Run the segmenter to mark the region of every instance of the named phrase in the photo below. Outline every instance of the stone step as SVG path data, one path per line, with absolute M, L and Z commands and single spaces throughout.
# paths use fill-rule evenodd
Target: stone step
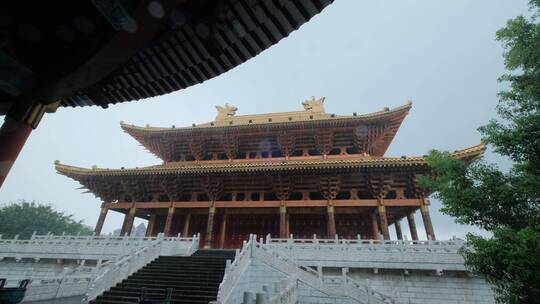
M 182 282 L 186 281 L 187 282 L 215 282 L 219 283 L 222 281 L 223 275 L 219 276 L 220 275 L 206 275 L 208 276 L 202 275 L 193 276 L 179 275 L 174 275 L 159 273 L 138 273 L 128 277 L 128 279 L 139 280 L 152 280 L 159 277 L 159 281 Z
M 97 300 L 130 301 L 136 300 L 135 301 L 137 304 L 139 300 L 139 294 L 135 295 L 123 293 L 112 293 L 114 294 L 109 293 L 98 297 Z M 171 296 L 171 300 L 193 300 L 197 301 L 201 300 L 205 300 L 208 302 L 215 299 L 215 295 L 211 296 L 211 295 L 173 295 Z M 164 294 L 160 295 L 147 295 L 150 297 L 158 296 L 163 298 Z
M 195 282 L 199 283 L 212 282 L 217 282 L 218 284 L 222 281 L 222 277 L 216 276 L 192 276 L 194 277 L 186 276 L 171 276 L 167 274 L 154 273 L 152 274 L 133 274 L 123 281 L 129 280 L 133 282 L 140 281 L 151 281 L 158 282 L 156 281 L 165 282 Z
M 224 274 L 227 259 L 234 260 L 234 251 L 220 250 L 202 250 L 189 257 L 175 256 L 161 256 L 105 292 L 89 303 L 103 303 L 118 304 L 139 303 L 142 289 L 146 289 L 145 296 L 151 298 L 164 298 L 168 288 L 172 288 L 170 303 L 207 303 L 216 299 L 218 290 Z
M 213 292 L 217 293 L 219 285 L 211 286 L 202 286 L 198 285 L 186 286 L 180 286 L 173 284 L 158 284 L 154 285 L 148 284 L 129 283 L 127 284 L 120 284 L 114 287 L 116 290 L 129 289 L 131 290 L 134 289 L 138 290 L 140 292 L 142 288 L 157 289 L 165 287 L 166 288 L 173 288 L 173 291 L 177 289 L 181 291 L 186 289 L 197 290 L 203 292 Z
M 166 267 L 165 265 L 161 266 L 151 265 L 152 266 L 147 266 L 140 269 L 143 270 L 148 270 L 161 271 L 176 272 L 180 271 L 185 272 L 202 272 L 200 271 L 209 272 L 223 272 L 225 269 L 225 267 L 214 267 L 210 266 L 206 267 L 196 267 L 192 266 L 180 267 Z
M 184 295 L 182 294 L 189 295 L 194 294 L 207 295 L 211 295 L 215 296 L 217 292 L 217 288 L 213 289 L 209 289 L 199 288 L 197 291 L 192 288 L 177 288 L 173 290 L 173 295 Z M 108 291 L 104 292 L 104 295 L 114 293 L 131 294 L 129 295 L 139 296 L 140 292 L 140 288 L 122 287 L 113 287 Z M 147 294 L 150 296 L 154 295 L 158 296 L 162 296 L 166 294 L 166 290 L 164 289 L 151 288 L 147 288 Z

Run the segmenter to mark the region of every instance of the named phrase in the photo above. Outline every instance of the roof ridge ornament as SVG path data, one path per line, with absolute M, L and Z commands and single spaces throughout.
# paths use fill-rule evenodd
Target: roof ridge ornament
M 229 105 L 229 103 L 225 103 L 225 107 L 217 105 L 215 106 L 218 112 L 218 114 L 215 119 L 215 121 L 222 121 L 234 117 L 238 108 L 232 105 Z
M 317 100 L 313 95 L 312 98 L 304 101 L 302 104 L 304 108 L 305 111 L 308 111 L 314 113 L 325 113 L 324 107 L 324 103 L 325 97 L 321 97 Z

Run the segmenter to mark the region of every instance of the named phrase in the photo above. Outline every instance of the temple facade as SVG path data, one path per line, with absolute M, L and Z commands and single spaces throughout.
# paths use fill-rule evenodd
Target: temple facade
M 285 238 L 292 234 L 296 238 L 334 238 L 337 234 L 341 238 L 390 239 L 390 227 L 394 227 L 397 239 L 403 239 L 401 223 L 405 218 L 412 240 L 419 239 L 414 214 L 419 209 L 428 239 L 436 239 L 429 211 L 429 191 L 418 186 L 418 177 L 432 174 L 424 157 L 388 157 L 384 155 L 412 104 L 362 115 L 354 114 L 349 116 L 326 113 L 323 98 L 302 102 L 303 111 L 250 115 L 236 115 L 237 108 L 229 105 L 217 106 L 218 114 L 214 121 L 189 127 L 156 128 L 148 126 L 142 127 L 121 123 L 121 128 L 164 162 L 159 165 L 132 169 L 81 168 L 55 162 L 57 172 L 76 180 L 102 200 L 101 212 L 94 231 L 99 235 L 109 210 L 125 214 L 121 234 L 130 234 L 135 217 L 148 220 L 147 237 L 162 233 L 167 236 L 200 234 L 201 245 L 207 248 L 239 248 L 249 234 Z M 469 161 L 482 156 L 484 149 L 483 144 L 455 152 L 454 156 Z

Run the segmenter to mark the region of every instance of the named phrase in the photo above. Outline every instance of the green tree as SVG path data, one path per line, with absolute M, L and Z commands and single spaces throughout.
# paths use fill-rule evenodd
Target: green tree
M 81 220 L 78 222 L 74 220 L 72 215 L 67 215 L 62 212 L 55 211 L 52 206 L 39 204 L 32 202 L 22 201 L 18 203 L 12 203 L 0 208 L 0 233 L 3 238 L 11 238 L 18 234 L 20 239 L 27 239 L 32 235 L 34 231 L 40 234 L 45 234 L 49 232 L 56 234 L 61 234 L 64 232 L 67 234 L 74 235 L 78 233 L 82 235 L 88 235 L 92 234 L 92 229 L 84 225 Z
M 434 191 L 435 196 L 443 202 L 442 212 L 452 216 L 460 223 L 478 226 L 492 233 L 492 237 L 486 238 L 471 234 L 467 236 L 467 245 L 461 250 L 467 266 L 474 272 L 482 275 L 494 285 L 498 303 L 538 303 L 540 296 L 540 25 L 538 21 L 540 14 L 540 0 L 530 0 L 531 17 L 520 16 L 508 21 L 506 26 L 497 32 L 497 38 L 505 47 L 505 65 L 509 73 L 501 77 L 500 81 L 509 84 L 509 89 L 500 93 L 497 111 L 500 117 L 479 128 L 485 142 L 493 147 L 495 152 L 507 157 L 514 163 L 509 172 L 503 172 L 493 165 L 478 161 L 468 165 L 444 152 L 432 151 L 427 159 L 434 172 L 434 177 L 421 179 L 423 186 Z

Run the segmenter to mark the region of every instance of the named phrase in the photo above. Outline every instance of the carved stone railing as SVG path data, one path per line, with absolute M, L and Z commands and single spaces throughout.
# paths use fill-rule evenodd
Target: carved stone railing
M 287 278 L 278 282 L 275 282 L 272 286 L 268 285 L 264 285 L 261 292 L 256 293 L 250 292 L 244 292 L 242 304 L 262 303 L 277 304 L 298 304 L 298 280 L 295 276 L 291 276 Z
M 143 247 L 158 239 L 165 240 L 178 240 L 179 237 L 165 238 L 161 235 L 157 237 L 148 237 L 90 236 L 46 235 L 34 235 L 28 240 L 20 240 L 17 236 L 13 239 L 2 239 L 0 235 L 0 258 L 12 257 L 17 259 L 30 258 L 38 260 L 42 258 L 65 259 L 96 260 L 106 260 L 116 256 L 122 256 L 131 252 L 133 249 Z
M 226 273 L 218 291 L 217 303 L 226 303 L 240 277 L 249 265 L 252 259 L 258 260 L 284 274 L 290 278 L 292 277 L 329 297 L 333 297 L 340 298 L 347 297 L 358 303 L 395 303 L 391 298 L 375 292 L 369 288 L 355 281 L 350 280 L 345 282 L 348 286 L 342 284 L 339 289 L 324 283 L 324 280 L 321 267 L 314 269 L 297 263 L 290 257 L 285 255 L 281 255 L 278 251 L 262 242 L 257 242 L 254 236 L 250 236 L 249 240 L 245 242 L 241 251 L 237 253 L 235 261 L 226 268 Z
M 139 248 L 128 254 L 120 258 L 115 258 L 98 266 L 93 274 L 86 294 L 83 300 L 88 301 L 92 300 L 109 288 L 113 286 L 144 266 L 161 255 L 190 255 L 197 251 L 199 242 L 200 235 L 197 235 L 192 238 L 157 238 L 150 244 L 144 247 Z M 179 252 L 179 245 L 183 242 L 190 242 L 189 246 L 185 247 L 185 251 Z
M 226 303 L 231 295 L 234 287 L 237 284 L 238 280 L 241 276 L 246 270 L 249 265 L 252 258 L 251 252 L 253 239 L 250 237 L 248 241 L 244 241 L 243 245 L 241 250 L 236 250 L 235 260 L 231 264 L 230 260 L 227 260 L 227 263 L 224 276 L 218 290 L 217 299 L 216 303 Z
M 7 276 L 7 284 L 14 287 L 21 279 L 31 279 L 25 296 L 26 301 L 42 300 L 86 294 L 86 299 L 91 299 L 145 265 L 152 260 L 161 255 L 190 255 L 198 249 L 199 234 L 191 238 L 173 237 L 164 237 L 161 233 L 159 236 L 150 238 L 132 238 L 72 236 L 34 236 L 29 240 L 20 240 L 16 238 L 11 240 L 0 239 L 0 257 L 31 258 L 38 263 L 40 258 L 44 257 L 56 259 L 84 259 L 76 251 L 83 249 L 69 250 L 68 245 L 79 247 L 85 245 L 96 253 L 96 248 L 100 248 L 108 244 L 116 249 L 123 244 L 127 246 L 130 251 L 125 254 L 118 255 L 101 255 L 107 262 L 102 262 L 101 258 L 97 260 L 97 266 L 86 266 L 84 262 L 74 268 L 65 268 L 61 273 L 41 274 L 33 275 L 26 270 L 19 274 Z M 123 252 L 123 250 L 110 249 L 109 253 Z M 8 252 L 1 251 L 7 248 L 12 250 Z M 59 252 L 59 248 L 68 252 Z M 23 252 L 15 252 L 17 248 Z M 44 253 L 37 252 L 41 249 Z M 54 247 L 55 243 L 58 247 Z
M 33 277 L 30 284 L 25 295 L 25 301 L 33 301 L 81 295 L 85 293 L 91 277 L 85 273 L 81 274 L 63 274 L 58 276 L 38 277 Z M 7 281 L 7 286 L 13 287 L 18 286 L 20 281 L 28 277 L 10 277 Z
M 442 270 L 466 271 L 463 259 L 458 251 L 465 243 L 461 240 L 437 241 L 378 240 L 346 239 L 303 239 L 273 239 L 268 235 L 264 246 L 289 257 L 300 264 L 309 266 L 320 265 L 328 267 L 347 267 L 391 269 L 414 269 L 444 271 Z
M 356 286 L 350 281 L 348 286 L 342 285 L 341 289 L 337 290 L 331 286 L 325 284 L 322 269 L 319 265 L 316 270 L 311 267 L 299 264 L 294 260 L 289 257 L 282 255 L 277 251 L 265 245 L 262 241 L 260 243 L 254 242 L 253 247 L 261 250 L 253 250 L 253 256 L 262 260 L 281 271 L 296 276 L 299 280 L 308 285 L 329 296 L 344 297 L 348 297 L 358 303 L 395 303 L 392 298 L 379 293 L 375 293 L 372 289 L 357 282 Z M 296 267 L 290 267 L 294 265 Z
M 367 303 L 396 303 L 394 298 L 379 292 L 373 289 L 371 285 L 370 280 L 366 280 L 366 285 L 360 282 L 353 279 L 347 275 L 347 269 L 342 269 L 342 276 L 328 276 L 324 275 L 323 280 L 324 284 L 337 287 L 342 289 L 343 294 L 353 294 L 352 298 L 360 298 L 367 299 Z

